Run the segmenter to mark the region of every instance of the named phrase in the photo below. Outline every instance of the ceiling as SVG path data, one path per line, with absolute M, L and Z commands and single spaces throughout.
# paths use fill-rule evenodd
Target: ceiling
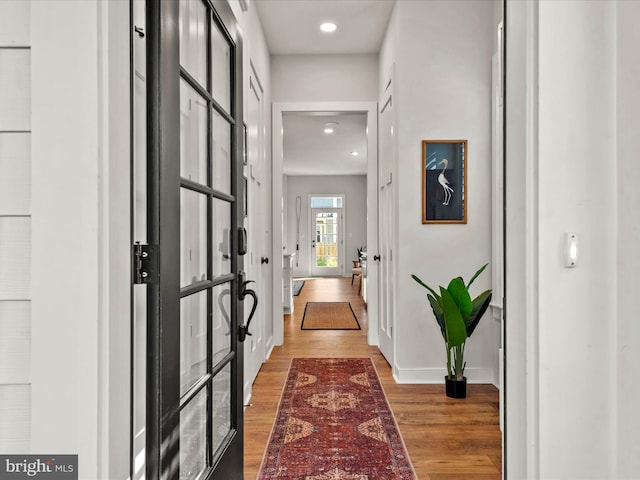
M 269 51 L 272 55 L 375 54 L 379 52 L 395 0 L 254 0 L 251 4 L 256 6 L 264 32 Z M 304 113 L 283 114 L 284 150 L 283 172 L 288 175 L 366 174 L 366 114 L 333 112 L 337 115 Z M 329 21 L 338 26 L 335 32 L 328 34 L 319 31 L 320 24 Z M 328 135 L 323 132 L 324 124 L 331 121 L 339 122 L 333 134 Z M 351 151 L 359 151 L 357 158 L 351 155 Z
M 333 175 L 340 174 L 345 175 L 366 174 L 367 160 L 366 114 L 360 113 L 333 112 L 329 113 L 292 112 L 283 114 L 283 148 L 284 152 L 283 173 L 287 175 Z M 333 127 L 333 133 L 323 133 L 327 123 L 337 123 Z M 351 154 L 357 152 L 357 157 Z
M 254 0 L 261 22 L 269 50 L 272 55 L 311 54 L 373 54 L 379 52 L 395 0 Z M 319 24 L 330 21 L 337 25 L 337 30 L 329 35 L 319 31 Z

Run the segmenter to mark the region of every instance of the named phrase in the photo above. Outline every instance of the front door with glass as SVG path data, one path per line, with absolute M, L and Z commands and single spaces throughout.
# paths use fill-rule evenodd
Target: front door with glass
M 227 3 L 198 0 L 163 2 L 148 0 L 146 4 L 147 78 L 147 239 L 156 248 L 158 278 L 147 285 L 146 426 L 145 479 L 241 479 L 243 456 L 242 376 L 243 357 L 239 320 L 243 318 L 244 278 L 242 273 L 246 236 L 242 231 L 243 213 L 242 149 L 241 56 L 241 43 L 233 15 Z
M 342 209 L 333 208 L 312 208 L 311 255 L 311 272 L 313 276 L 342 276 L 344 271 L 343 266 L 343 218 Z

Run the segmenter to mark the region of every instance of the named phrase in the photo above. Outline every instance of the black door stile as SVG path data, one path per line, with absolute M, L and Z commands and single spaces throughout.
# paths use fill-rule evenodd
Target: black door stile
M 159 245 L 159 263 L 160 283 L 148 285 L 148 321 L 147 360 L 148 364 L 147 389 L 148 396 L 147 417 L 147 478 L 156 479 L 169 473 L 168 478 L 174 477 L 170 472 L 172 460 L 179 456 L 179 436 L 170 434 L 179 427 L 179 416 L 171 413 L 179 399 L 179 374 L 172 366 L 176 364 L 171 359 L 179 349 L 179 322 L 167 320 L 179 318 L 179 305 L 178 301 L 180 264 L 179 256 L 168 254 L 179 250 L 179 231 L 162 227 L 179 219 L 179 165 L 180 145 L 179 130 L 174 127 L 179 117 L 179 96 L 164 93 L 179 91 L 178 2 L 147 2 L 147 94 L 148 213 L 148 243 Z

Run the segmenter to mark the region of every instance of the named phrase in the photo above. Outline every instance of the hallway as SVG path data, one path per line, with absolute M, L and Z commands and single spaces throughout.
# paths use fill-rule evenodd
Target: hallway
M 350 278 L 315 278 L 307 280 L 299 296 L 294 297 L 294 313 L 284 316 L 285 345 L 274 349 L 269 359 L 262 367 L 253 386 L 251 406 L 245 409 L 245 436 L 244 477 L 251 480 L 256 477 L 269 436 L 291 359 L 295 357 L 371 357 L 375 365 L 398 424 L 419 480 L 454 480 L 458 479 L 499 480 L 501 476 L 501 433 L 499 429 L 498 391 L 493 385 L 468 385 L 468 397 L 462 401 L 445 397 L 443 384 L 429 385 L 399 385 L 392 379 L 390 367 L 377 348 L 367 345 L 366 329 L 368 325 L 366 307 L 358 292 L 357 280 L 352 286 Z M 343 331 L 300 330 L 300 325 L 307 301 L 349 301 L 363 330 Z

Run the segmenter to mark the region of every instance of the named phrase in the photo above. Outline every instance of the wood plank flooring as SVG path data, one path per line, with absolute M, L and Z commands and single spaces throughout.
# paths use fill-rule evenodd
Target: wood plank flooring
M 501 434 L 499 427 L 499 392 L 493 385 L 468 384 L 467 399 L 449 399 L 444 392 L 444 385 L 399 385 L 393 380 L 390 367 L 377 348 L 367 345 L 366 335 L 368 324 L 366 307 L 358 293 L 358 280 L 352 286 L 350 278 L 307 279 L 299 296 L 294 297 L 294 314 L 284 316 L 284 346 L 274 348 L 269 359 L 262 367 L 254 383 L 250 407 L 245 409 L 245 439 L 244 478 L 248 480 L 256 478 L 273 423 L 291 358 L 298 357 L 372 357 L 419 480 L 500 480 L 502 459 Z M 342 331 L 300 330 L 300 325 L 306 301 L 350 301 L 363 330 Z

